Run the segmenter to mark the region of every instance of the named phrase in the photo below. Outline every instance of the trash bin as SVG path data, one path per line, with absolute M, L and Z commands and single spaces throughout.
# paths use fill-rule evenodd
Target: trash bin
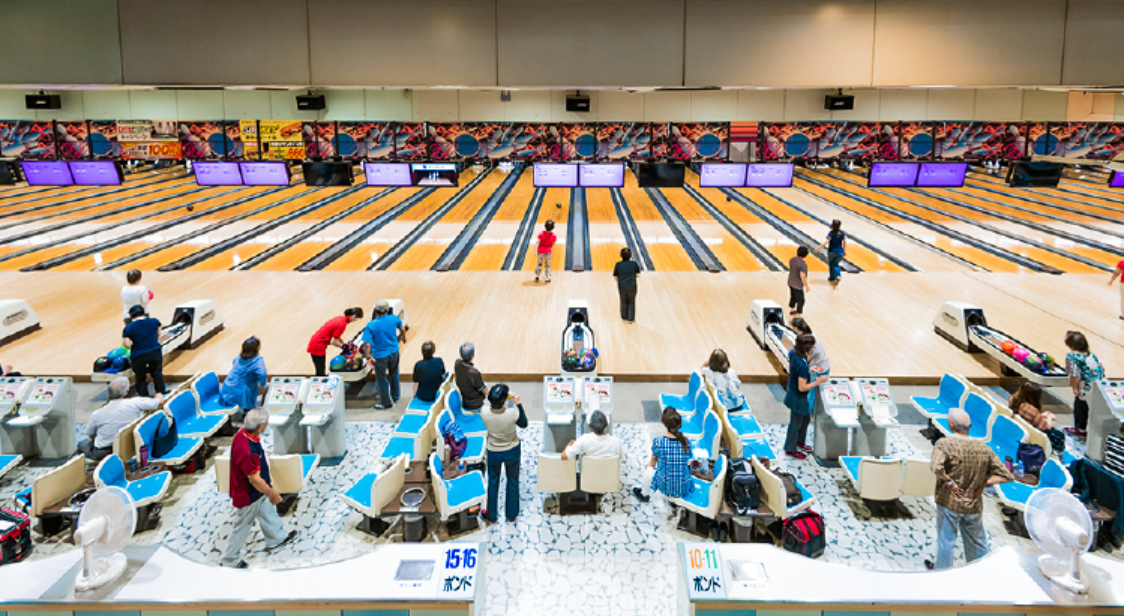
M 752 543 L 754 538 L 754 518 L 746 516 L 736 516 L 731 519 L 732 541 L 735 543 Z

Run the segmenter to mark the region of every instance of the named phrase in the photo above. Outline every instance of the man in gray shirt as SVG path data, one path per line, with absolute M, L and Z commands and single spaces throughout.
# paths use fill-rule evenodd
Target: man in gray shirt
M 146 413 L 157 410 L 163 400 L 163 395 L 158 392 L 154 398 L 140 397 L 125 399 L 130 386 L 130 381 L 122 376 L 111 381 L 107 389 L 108 403 L 94 412 L 86 424 L 86 434 L 88 438 L 79 443 L 78 447 L 90 461 L 100 461 L 112 453 L 113 441 L 118 432 Z
M 805 295 L 809 290 L 807 279 L 808 268 L 805 259 L 809 253 L 807 246 L 800 246 L 797 250 L 797 254 L 789 262 L 789 269 L 788 284 L 790 291 L 790 316 L 798 316 L 802 314 L 805 301 Z

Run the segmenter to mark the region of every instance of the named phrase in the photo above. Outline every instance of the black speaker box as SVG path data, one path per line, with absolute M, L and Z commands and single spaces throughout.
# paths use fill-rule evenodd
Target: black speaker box
M 832 111 L 853 110 L 854 106 L 854 97 L 849 95 L 826 95 L 825 100 L 825 109 Z
M 56 110 L 61 109 L 61 100 L 60 95 L 48 95 L 37 94 L 33 95 L 27 95 L 25 98 L 27 109 L 37 109 Z
M 591 103 L 590 102 L 590 96 L 577 96 L 571 95 L 566 97 L 566 112 L 589 112 Z
M 326 109 L 326 103 L 324 95 L 298 95 L 296 98 L 298 110 L 305 111 L 318 111 Z

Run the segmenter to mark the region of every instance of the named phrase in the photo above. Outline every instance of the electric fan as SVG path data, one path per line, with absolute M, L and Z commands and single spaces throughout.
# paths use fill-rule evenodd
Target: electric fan
M 1035 491 L 1026 502 L 1025 509 L 1026 526 L 1032 540 L 1045 552 L 1037 561 L 1040 572 L 1060 587 L 1077 594 L 1087 594 L 1088 586 L 1081 581 L 1080 567 L 1082 555 L 1090 548 L 1093 537 L 1093 524 L 1089 513 L 1078 499 L 1067 491 L 1056 488 L 1043 488 Z
M 127 562 L 127 557 L 120 551 L 128 542 L 134 532 L 137 519 L 134 501 L 124 489 L 114 486 L 98 489 L 82 507 L 74 537 L 74 543 L 83 548 L 83 568 L 76 580 L 75 591 L 83 592 L 100 587 L 114 580 L 123 573 Z

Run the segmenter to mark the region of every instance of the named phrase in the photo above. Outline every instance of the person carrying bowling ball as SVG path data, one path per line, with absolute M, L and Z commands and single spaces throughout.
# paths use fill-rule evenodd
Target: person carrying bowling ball
M 545 230 L 538 235 L 538 243 L 536 253 L 535 283 L 539 282 L 540 277 L 545 267 L 545 283 L 549 284 L 551 281 L 551 271 L 552 253 L 553 247 L 556 241 L 556 237 L 553 231 L 555 224 L 553 220 L 547 220 L 544 226 Z
M 343 345 L 342 337 L 346 330 L 347 326 L 364 317 L 364 310 L 359 307 L 353 307 L 345 310 L 342 316 L 338 316 L 329 320 L 314 333 L 308 345 L 307 350 L 311 357 L 317 376 L 327 376 L 326 354 L 328 346 L 334 346 L 342 349 Z
M 1097 357 L 1091 352 L 1086 338 L 1083 333 L 1075 331 L 1068 331 L 1065 338 L 1065 344 L 1070 351 L 1066 357 L 1066 371 L 1068 375 L 1071 388 L 1075 396 L 1074 405 L 1074 426 L 1063 430 L 1068 434 L 1078 438 L 1085 438 L 1089 411 L 1088 403 L 1086 398 L 1094 383 L 1104 377 L 1104 370 Z
M 811 449 L 805 445 L 807 431 L 812 411 L 807 393 L 828 380 L 828 376 L 821 376 L 812 381 L 809 357 L 816 344 L 816 338 L 809 334 L 799 334 L 796 340 L 795 347 L 789 351 L 789 377 L 784 402 L 790 411 L 790 420 L 787 430 L 784 449 L 787 456 L 803 460 Z

